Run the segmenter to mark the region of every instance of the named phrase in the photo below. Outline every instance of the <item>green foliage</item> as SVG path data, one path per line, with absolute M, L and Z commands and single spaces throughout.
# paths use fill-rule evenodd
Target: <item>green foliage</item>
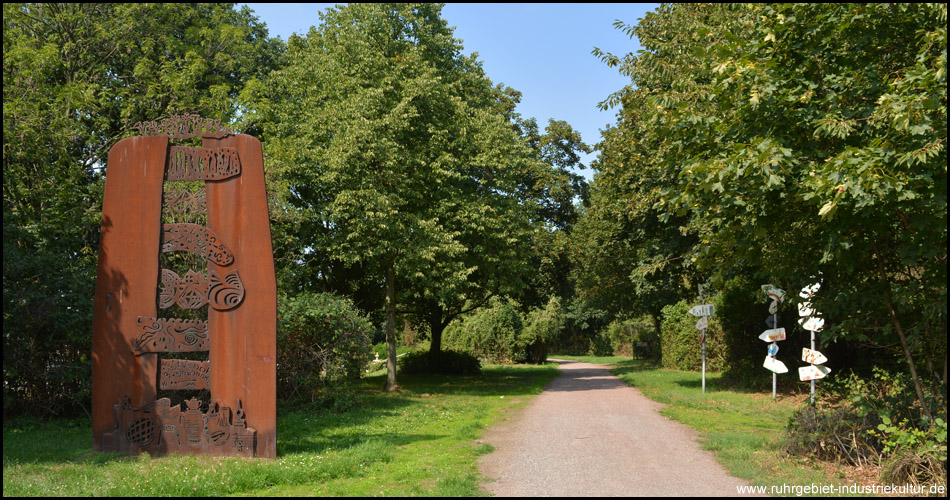
M 933 425 L 925 425 L 926 417 L 915 403 L 916 398 L 912 384 L 905 375 L 891 373 L 879 368 L 874 368 L 872 377 L 860 377 L 853 374 L 824 382 L 829 395 L 820 399 L 815 407 L 806 406 L 793 415 L 787 427 L 785 449 L 789 454 L 813 456 L 824 460 L 845 461 L 856 466 L 873 465 L 883 466 L 881 480 L 893 484 L 946 484 L 946 427 L 945 415 L 934 418 Z
M 661 359 L 663 367 L 681 370 L 700 370 L 702 366 L 702 355 L 701 332 L 696 327 L 697 317 L 688 312 L 691 307 L 695 306 L 697 302 L 684 300 L 663 308 L 661 332 Z M 706 371 L 721 371 L 726 368 L 725 361 L 725 347 L 723 330 L 717 316 L 708 316 L 708 327 L 706 331 Z M 713 305 L 718 301 L 712 300 Z
M 660 350 L 660 342 L 659 335 L 654 326 L 652 319 L 648 316 L 642 316 L 636 319 L 620 320 L 614 320 L 602 331 L 610 343 L 612 354 L 618 356 L 645 358 L 659 358 Z
M 534 309 L 527 314 L 521 338 L 526 348 L 526 352 L 529 362 L 541 364 L 546 360 L 549 348 L 556 339 L 558 335 L 564 327 L 566 321 L 560 299 L 554 295 L 549 300 L 546 306 L 542 309 Z
M 522 334 L 524 330 L 524 323 L 516 304 L 510 301 L 499 299 L 492 299 L 490 306 L 482 308 L 463 320 L 452 325 L 446 330 L 446 344 L 473 354 L 492 363 L 508 363 L 524 361 L 526 357 L 526 343 Z
M 420 374 L 424 373 L 454 375 L 478 375 L 481 371 L 481 364 L 477 357 L 467 352 L 460 352 L 448 349 L 442 349 L 433 359 L 430 353 L 421 351 L 411 352 L 399 359 L 399 373 L 408 374 Z
M 289 43 L 286 67 L 271 74 L 267 81 L 244 92 L 248 121 L 263 130 L 265 153 L 283 183 L 277 210 L 283 223 L 278 238 L 288 242 L 280 259 L 282 274 L 303 288 L 359 293 L 361 306 L 370 311 L 387 307 L 387 315 L 404 314 L 415 324 L 428 326 L 433 353 L 440 350 L 442 331 L 456 316 L 486 303 L 491 296 L 517 295 L 526 287 L 534 234 L 533 215 L 539 202 L 523 195 L 522 179 L 539 173 L 543 166 L 519 137 L 505 110 L 514 106 L 514 93 L 493 84 L 475 56 L 466 56 L 436 4 L 349 4 L 321 12 L 321 24 L 303 38 L 293 37 Z M 393 287 L 385 304 L 379 291 L 382 282 Z
M 805 456 L 827 461 L 848 463 L 858 467 L 875 463 L 879 458 L 879 441 L 867 433 L 869 422 L 872 418 L 868 415 L 863 415 L 852 407 L 846 405 L 828 408 L 805 405 L 792 415 L 787 426 L 783 449 L 792 456 Z
M 617 22 L 617 27 L 638 38 L 644 50 L 621 56 L 594 51 L 605 62 L 631 78 L 630 85 L 608 97 L 603 106 L 621 106 L 617 127 L 605 130 L 592 195 L 589 226 L 583 232 L 578 270 L 579 288 L 618 311 L 674 301 L 645 287 L 660 284 L 656 292 L 680 293 L 697 282 L 697 274 L 718 287 L 737 274 L 777 283 L 790 292 L 819 281 L 822 288 L 812 302 L 828 318 L 822 340 L 853 340 L 881 347 L 904 361 L 925 414 L 945 408 L 946 324 L 946 5 L 936 4 L 838 4 L 665 4 L 633 27 Z M 638 302 L 628 307 L 611 296 L 616 282 Z
M 359 380 L 362 370 L 371 358 L 371 339 L 373 328 L 368 319 L 356 309 L 349 300 L 330 294 L 299 293 L 293 296 L 281 297 L 278 326 L 278 397 L 283 400 L 298 402 L 315 402 L 327 396 L 336 394 L 347 386 Z
M 872 416 L 877 425 L 868 429 L 867 433 L 880 441 L 882 453 L 891 455 L 890 460 L 904 452 L 916 453 L 920 452 L 933 454 L 939 460 L 946 462 L 946 413 L 935 417 L 931 426 L 928 418 L 915 403 L 915 396 L 911 383 L 901 373 L 893 374 L 875 367 L 872 378 L 864 379 L 852 375 L 843 382 L 845 396 L 849 398 L 849 403 L 859 409 L 861 413 Z
M 192 112 L 229 123 L 237 113 L 236 97 L 249 80 L 265 75 L 280 58 L 280 41 L 267 38 L 266 28 L 247 9 L 235 10 L 231 4 L 3 4 L 3 122 L 3 250 L 4 412 L 48 416 L 74 414 L 87 406 L 90 395 L 90 336 L 104 169 L 109 148 L 119 139 L 134 134 L 132 124 L 175 113 Z
M 90 453 L 90 420 L 71 422 L 58 421 L 11 426 L 4 419 L 3 442 L 3 493 L 12 497 L 71 496 L 161 497 L 166 496 L 287 496 L 368 497 L 384 495 L 407 496 L 464 496 L 485 495 L 479 488 L 478 458 L 486 448 L 472 446 L 486 428 L 501 421 L 505 414 L 524 405 L 558 374 L 556 367 L 550 366 L 487 367 L 481 376 L 453 379 L 440 376 L 403 376 L 399 393 L 380 393 L 381 376 L 365 378 L 358 387 L 364 396 L 360 405 L 345 413 L 315 412 L 310 407 L 278 409 L 278 458 L 266 460 L 228 457 L 167 456 L 159 458 L 142 455 L 134 459 L 113 453 Z
M 762 363 L 766 354 L 765 344 L 757 337 L 768 327 L 765 321 L 768 316 L 767 302 L 761 290 L 761 283 L 754 282 L 746 273 L 726 281 L 722 286 L 722 290 L 713 297 L 716 307 L 716 318 L 722 329 L 722 343 L 724 347 L 723 369 L 727 379 L 742 387 L 762 387 L 771 382 L 770 377 L 763 377 Z M 787 311 L 788 305 L 779 308 L 779 327 L 785 327 L 787 332 L 787 340 L 779 346 L 787 349 L 777 357 L 787 359 L 797 353 L 784 354 L 794 350 L 791 346 L 798 345 L 794 320 L 798 318 L 796 312 Z
M 588 353 L 592 347 L 592 341 L 596 341 L 596 337 L 606 324 L 607 313 L 603 310 L 592 306 L 591 302 L 575 297 L 573 301 L 567 301 L 563 309 L 565 322 L 557 338 L 552 344 L 550 350 L 561 354 L 584 355 Z M 609 342 L 600 341 L 604 351 L 609 348 Z

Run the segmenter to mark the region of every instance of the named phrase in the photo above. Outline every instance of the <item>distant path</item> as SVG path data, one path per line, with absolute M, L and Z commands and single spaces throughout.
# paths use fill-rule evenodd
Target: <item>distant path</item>
M 750 483 L 729 476 L 710 451 L 701 450 L 696 441 L 698 433 L 690 428 L 666 418 L 656 411 L 664 405 L 653 402 L 609 373 L 606 366 L 552 359 L 560 364 L 561 374 L 519 414 L 486 432 L 482 440 L 494 446 L 496 450 L 479 458 L 479 466 L 484 478 L 489 479 L 483 486 L 496 496 L 738 496 L 736 486 Z

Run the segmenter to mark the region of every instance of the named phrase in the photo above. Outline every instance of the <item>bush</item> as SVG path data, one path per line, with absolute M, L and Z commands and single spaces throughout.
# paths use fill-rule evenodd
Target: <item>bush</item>
M 399 373 L 407 374 L 433 373 L 455 375 L 475 375 L 481 372 L 481 364 L 477 357 L 469 353 L 450 350 L 441 350 L 434 360 L 430 359 L 429 353 L 423 351 L 411 352 L 400 358 L 397 368 Z
M 768 316 L 768 304 L 761 290 L 761 284 L 757 284 L 748 278 L 741 276 L 729 280 L 724 284 L 721 292 L 714 297 L 716 308 L 716 320 L 721 327 L 724 359 L 722 369 L 725 373 L 723 379 L 738 386 L 763 388 L 772 386 L 770 373 L 761 366 L 767 353 L 766 344 L 757 338 L 768 327 L 765 321 Z M 794 319 L 784 322 L 779 317 L 780 327 L 785 323 L 787 334 L 792 335 L 792 321 L 797 318 L 797 313 Z M 794 344 L 792 338 L 779 343 L 780 348 Z M 785 353 L 780 350 L 779 359 Z M 791 365 L 786 363 L 792 371 Z M 788 377 L 779 377 L 783 380 Z
M 636 319 L 620 320 L 614 320 L 601 332 L 605 339 L 597 342 L 609 342 L 611 352 L 605 355 L 654 358 L 659 356 L 660 341 L 659 336 L 654 327 L 652 320 L 648 315 Z M 647 344 L 644 346 L 637 347 L 637 344 Z
M 528 314 L 527 323 L 521 335 L 521 343 L 525 345 L 526 350 L 525 355 L 529 362 L 540 364 L 546 360 L 548 348 L 555 340 L 565 324 L 565 318 L 559 297 L 552 297 L 544 309 L 535 309 Z
M 527 358 L 525 351 L 526 346 L 521 334 L 524 328 L 521 315 L 513 302 L 495 298 L 489 307 L 482 308 L 461 321 L 455 322 L 447 327 L 444 333 L 444 341 L 447 348 L 469 352 L 480 358 L 496 363 L 524 362 Z
M 91 403 L 91 368 L 93 299 L 96 276 L 96 253 L 87 254 L 78 243 L 52 233 L 42 238 L 8 222 L 9 213 L 4 205 L 3 271 L 3 381 L 4 417 L 28 415 L 45 419 L 85 414 Z M 98 221 L 94 233 L 98 234 Z M 49 240 L 49 246 L 41 240 Z
M 701 332 L 695 326 L 699 318 L 687 312 L 698 302 L 684 300 L 675 304 L 666 306 L 662 310 L 661 337 L 661 361 L 664 368 L 683 370 L 700 370 L 702 366 Z M 706 332 L 706 368 L 710 371 L 719 371 L 724 368 L 725 354 L 724 337 L 721 325 L 717 315 L 708 316 L 709 322 Z M 713 301 L 718 312 L 719 305 L 714 297 Z M 763 348 L 763 359 L 766 352 Z M 754 338 L 754 342 L 761 342 Z
M 945 412 L 931 422 L 922 416 L 911 387 L 901 374 L 895 375 L 876 367 L 871 378 L 859 378 L 853 374 L 825 382 L 827 397 L 818 401 L 815 408 L 805 407 L 794 415 L 787 428 L 785 449 L 789 454 L 811 456 L 830 461 L 845 461 L 857 466 L 872 464 L 882 466 L 882 481 L 893 484 L 927 485 L 946 484 L 947 428 Z
M 346 385 L 359 379 L 361 371 L 371 357 L 370 341 L 373 329 L 369 319 L 359 312 L 350 301 L 332 294 L 303 293 L 292 297 L 282 297 L 279 303 L 277 347 L 278 351 L 277 382 L 278 398 L 286 400 L 314 403 L 324 399 L 328 391 L 338 392 L 344 389 Z
M 597 340 L 597 335 L 606 324 L 607 312 L 596 308 L 583 300 L 578 299 L 563 305 L 564 316 L 565 322 L 558 336 L 551 344 L 551 348 L 554 352 L 571 355 L 587 355 L 591 350 L 604 349 L 604 340 Z
M 876 462 L 879 458 L 879 442 L 867 433 L 872 419 L 847 405 L 835 407 L 813 407 L 809 405 L 802 408 L 792 416 L 787 427 L 784 449 L 788 454 L 796 456 L 806 456 L 834 462 L 844 461 L 856 466 L 861 466 Z
M 611 342 L 606 330 L 602 329 L 589 339 L 589 346 L 586 353 L 587 356 L 612 356 L 614 353 Z

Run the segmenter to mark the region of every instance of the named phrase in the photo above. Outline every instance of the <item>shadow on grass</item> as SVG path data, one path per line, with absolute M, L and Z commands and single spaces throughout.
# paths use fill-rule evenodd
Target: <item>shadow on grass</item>
M 345 449 L 371 440 L 388 442 L 398 446 L 418 441 L 436 439 L 444 436 L 395 432 L 369 433 L 357 430 L 377 419 L 402 415 L 421 398 L 438 398 L 441 394 L 478 397 L 512 397 L 539 393 L 539 383 L 556 377 L 555 370 L 535 367 L 487 367 L 480 376 L 422 375 L 401 375 L 398 380 L 401 391 L 386 394 L 379 389 L 383 385 L 384 375 L 362 379 L 359 387 L 360 403 L 356 409 L 341 413 L 306 407 L 291 408 L 285 404 L 280 405 L 278 412 L 277 456 L 300 453 L 319 453 L 329 449 Z M 59 464 L 81 463 L 97 466 L 137 459 L 124 454 L 93 452 L 91 422 L 87 419 L 42 422 L 26 419 L 4 421 L 3 438 L 3 460 L 5 466 L 14 463 Z
M 3 461 L 5 466 L 10 463 L 64 464 L 71 463 L 81 463 L 96 466 L 103 466 L 115 462 L 134 460 L 134 458 L 118 453 L 102 453 L 91 450 L 92 439 L 91 421 L 87 419 L 56 420 L 45 422 L 27 419 L 18 419 L 10 423 L 4 422 L 3 437 Z
M 538 393 L 537 383 L 557 376 L 552 370 L 493 366 L 485 368 L 481 375 L 399 375 L 397 379 L 399 391 L 386 393 L 379 389 L 383 384 L 385 375 L 367 377 L 361 381 L 361 403 L 358 408 L 344 413 L 325 413 L 318 415 L 305 409 L 289 412 L 278 419 L 278 456 L 295 453 L 312 452 L 319 453 L 331 448 L 335 449 L 352 446 L 371 439 L 384 441 L 399 446 L 422 440 L 431 440 L 445 437 L 440 435 L 416 435 L 396 432 L 368 433 L 354 430 L 380 418 L 405 415 L 404 411 L 418 403 L 420 398 L 438 400 L 439 396 L 490 397 L 513 397 Z

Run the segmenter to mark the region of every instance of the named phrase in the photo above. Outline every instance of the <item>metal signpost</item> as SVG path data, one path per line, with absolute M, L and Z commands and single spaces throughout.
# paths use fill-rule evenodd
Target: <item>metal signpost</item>
M 707 317 L 714 314 L 714 305 L 710 304 L 705 304 L 705 298 L 703 285 L 698 285 L 700 300 L 704 304 L 695 306 L 689 310 L 690 314 L 701 317 L 696 324 L 696 328 L 701 331 L 702 359 L 702 393 L 705 394 L 706 353 L 705 344 L 705 336 L 708 325 L 708 319 Z
M 830 373 L 830 369 L 820 365 L 826 362 L 827 358 L 821 353 L 815 349 L 815 333 L 823 328 L 824 320 L 818 317 L 810 302 L 803 302 L 798 305 L 800 318 L 799 322 L 805 330 L 810 331 L 810 349 L 803 347 L 802 360 L 811 365 L 799 368 L 800 381 L 810 381 L 810 404 L 814 406 L 815 388 L 815 380 L 823 378 Z M 799 295 L 804 299 L 811 299 L 821 285 L 817 283 L 802 289 Z
M 785 292 L 771 284 L 766 284 L 761 287 L 762 291 L 772 300 L 769 307 L 770 316 L 766 321 L 767 326 L 771 328 L 763 332 L 759 337 L 762 341 L 771 342 L 768 348 L 767 355 L 763 364 L 765 368 L 773 372 L 772 380 L 773 382 L 773 400 L 776 400 L 777 384 L 777 374 L 782 373 L 787 373 L 788 369 L 782 362 L 775 357 L 778 351 L 777 341 L 785 340 L 786 333 L 784 328 L 777 328 L 777 313 L 778 305 L 784 298 Z

